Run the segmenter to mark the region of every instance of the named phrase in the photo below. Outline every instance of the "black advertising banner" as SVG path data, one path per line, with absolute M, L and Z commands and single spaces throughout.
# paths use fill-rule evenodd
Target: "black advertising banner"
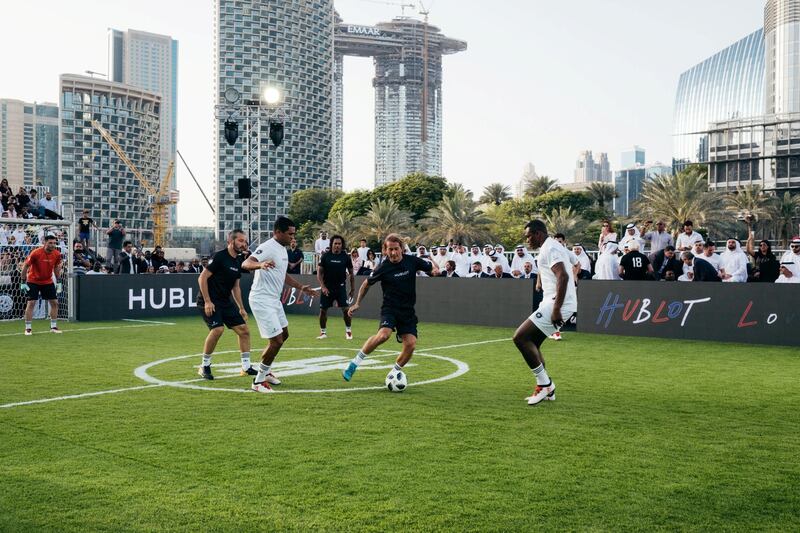
M 579 282 L 578 295 L 578 332 L 684 339 L 708 340 L 760 344 L 800 346 L 800 284 L 737 283 L 600 281 Z
M 531 314 L 535 297 L 533 280 L 513 279 L 432 278 L 419 277 L 417 281 L 417 314 L 421 322 L 430 322 L 507 327 L 515 327 Z M 184 316 L 197 314 L 196 301 L 199 290 L 196 274 L 159 274 L 155 275 L 86 275 L 77 278 L 77 319 L 85 321 L 152 318 L 170 316 Z M 287 286 L 283 291 L 281 299 L 287 313 L 315 315 L 319 314 L 319 295 L 311 297 Z M 362 318 L 379 319 L 382 299 L 382 289 L 379 285 L 371 287 L 357 315 Z M 244 301 L 249 313 L 248 296 L 253 276 L 247 273 L 240 280 Z M 316 276 L 296 274 L 295 279 L 312 287 L 318 287 Z M 365 277 L 357 277 L 355 293 L 357 292 Z M 328 314 L 335 319 L 339 311 L 333 308 Z

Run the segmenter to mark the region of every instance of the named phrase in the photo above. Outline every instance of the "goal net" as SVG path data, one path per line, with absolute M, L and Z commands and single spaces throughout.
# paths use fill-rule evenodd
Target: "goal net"
M 73 228 L 69 222 L 53 220 L 31 220 L 0 218 L 0 320 L 18 320 L 23 318 L 28 295 L 21 288 L 21 284 L 25 282 L 21 275 L 25 260 L 32 251 L 42 246 L 45 236 L 52 234 L 58 238 L 58 249 L 62 255 L 61 277 L 53 282 L 60 283 L 62 289 L 58 296 L 58 319 L 68 319 L 73 317 L 73 289 L 71 281 Z M 49 303 L 39 298 L 34 306 L 33 319 L 41 319 L 49 317 Z

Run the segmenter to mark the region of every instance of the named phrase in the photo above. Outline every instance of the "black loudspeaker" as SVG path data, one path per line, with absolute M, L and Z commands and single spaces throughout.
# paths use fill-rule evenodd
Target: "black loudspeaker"
M 251 199 L 251 182 L 249 178 L 241 178 L 237 180 L 238 188 L 238 195 L 239 199 Z

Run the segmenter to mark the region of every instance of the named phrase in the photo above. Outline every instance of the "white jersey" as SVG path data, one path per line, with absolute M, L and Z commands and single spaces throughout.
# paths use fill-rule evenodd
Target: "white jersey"
M 275 267 L 267 270 L 260 269 L 256 271 L 250 295 L 250 298 L 269 299 L 279 300 L 284 286 L 288 265 L 288 255 L 285 247 L 280 244 L 273 238 L 261 244 L 252 255 L 257 261 L 262 262 L 268 260 L 275 262 Z
M 552 271 L 552 267 L 561 262 L 569 278 L 567 285 L 565 297 L 562 306 L 563 309 L 573 312 L 577 310 L 577 304 L 576 289 L 571 266 L 572 264 L 568 251 L 563 245 L 549 236 L 542 245 L 537 258 L 539 270 L 539 278 L 541 282 L 543 293 L 543 301 L 548 301 L 556 298 L 557 288 L 557 281 L 555 273 Z
M 708 262 L 719 272 L 721 264 L 721 258 L 719 254 L 714 253 L 710 256 L 706 256 L 705 253 L 696 256 Z

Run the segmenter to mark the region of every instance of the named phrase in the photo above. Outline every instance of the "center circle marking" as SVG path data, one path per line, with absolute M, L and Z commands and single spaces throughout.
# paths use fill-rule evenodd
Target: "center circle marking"
M 196 385 L 192 382 L 205 381 L 201 379 L 195 379 L 184 381 L 168 381 L 157 378 L 147 373 L 151 368 L 170 362 L 199 356 L 202 354 L 188 354 L 161 359 L 141 366 L 135 369 L 134 375 L 147 383 L 178 388 L 195 390 L 246 393 L 252 392 L 249 388 L 245 389 L 214 387 Z M 422 385 L 450 380 L 460 376 L 469 371 L 469 364 L 453 358 L 421 352 L 416 352 L 414 356 L 420 356 L 449 362 L 456 366 L 456 370 L 447 375 L 436 378 L 409 383 L 409 387 Z M 283 394 L 317 393 L 341 392 L 375 390 L 382 390 L 387 388 L 383 385 L 362 387 L 322 389 L 291 389 L 285 390 L 273 389 L 274 393 Z M 314 347 L 316 348 L 284 348 L 283 351 L 332 351 L 338 350 L 355 352 L 358 350 L 352 349 Z M 398 352 L 386 350 L 375 350 L 383 355 L 390 355 Z M 225 379 L 229 377 L 240 377 L 238 376 L 226 376 L 216 379 Z M 237 351 L 217 352 L 218 353 L 233 353 Z

